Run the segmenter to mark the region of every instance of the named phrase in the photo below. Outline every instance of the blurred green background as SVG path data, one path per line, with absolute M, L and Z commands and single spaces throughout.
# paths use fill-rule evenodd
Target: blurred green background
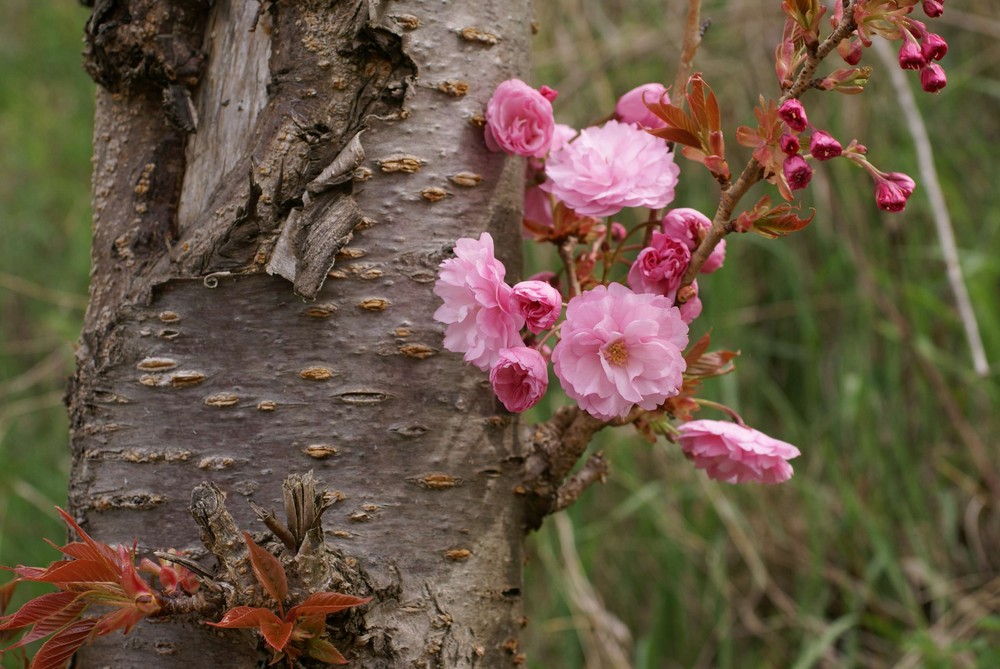
M 962 323 L 957 314 L 915 149 L 885 65 L 870 51 L 863 62 L 876 68 L 867 94 L 853 98 L 813 92 L 804 98 L 812 121 L 845 142 L 857 136 L 877 166 L 914 175 L 919 185 L 904 215 L 878 212 L 867 175 L 840 160 L 819 165 L 806 201 L 820 212 L 807 230 L 778 242 L 747 236 L 729 239 L 727 267 L 700 280 L 705 312 L 692 330 L 698 336 L 711 324 L 715 346 L 742 350 L 735 374 L 706 384 L 706 395 L 732 405 L 756 428 L 801 447 L 794 480 L 776 488 L 725 486 L 705 480 L 670 444 L 649 445 L 623 430 L 605 433 L 597 445 L 612 459 L 613 476 L 533 537 L 529 551 L 526 646 L 529 666 L 537 668 L 809 667 L 1000 668 L 1000 501 L 991 489 L 998 479 L 1000 327 L 1000 157 L 1000 28 L 991 0 L 970 0 L 931 23 L 949 42 L 947 89 L 937 97 L 920 93 L 917 73 L 906 73 L 932 140 L 935 163 L 957 236 L 961 262 L 992 371 L 985 378 L 974 373 Z M 51 508 L 65 501 L 68 429 L 61 399 L 83 313 L 89 264 L 89 164 L 93 87 L 80 68 L 81 31 L 88 12 L 70 0 L 0 0 L 0 358 L 0 564 L 43 564 L 55 555 L 40 539 L 65 536 Z M 686 4 L 677 0 L 549 0 L 537 3 L 536 82 L 558 89 L 557 119 L 579 128 L 611 111 L 617 96 L 642 82 L 672 83 Z M 750 124 L 757 95 L 778 96 L 770 56 L 782 28 L 777 2 L 705 0 L 703 16 L 713 21 L 695 63 L 722 101 L 733 170 L 747 156 L 732 138 L 736 124 Z M 704 170 L 684 161 L 676 204 L 713 212 L 717 192 Z

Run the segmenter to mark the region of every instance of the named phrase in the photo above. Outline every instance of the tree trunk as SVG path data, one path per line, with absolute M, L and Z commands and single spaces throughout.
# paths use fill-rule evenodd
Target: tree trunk
M 211 0 L 97 0 L 87 28 L 86 66 L 99 85 L 95 131 L 93 271 L 89 305 L 69 395 L 74 461 L 70 486 L 71 512 L 97 537 L 110 543 L 140 541 L 140 550 L 173 547 L 211 564 L 188 511 L 191 489 L 210 480 L 229 494 L 229 508 L 244 530 L 264 530 L 247 501 L 275 509 L 285 475 L 310 471 L 344 498 L 324 515 L 328 542 L 355 563 L 374 596 L 345 655 L 358 667 L 500 667 L 518 661 L 524 509 L 514 490 L 524 476 L 514 419 L 495 401 L 483 374 L 441 349 L 442 328 L 432 321 L 436 269 L 456 238 L 489 230 L 512 275 L 517 272 L 522 166 L 485 150 L 480 124 L 485 103 L 498 82 L 524 72 L 530 36 L 528 0 L 444 3 L 415 0 L 265 1 Z M 78 655 L 76 667 L 255 667 L 270 659 L 256 634 L 209 629 L 194 619 L 141 625 L 126 637 L 103 637 Z

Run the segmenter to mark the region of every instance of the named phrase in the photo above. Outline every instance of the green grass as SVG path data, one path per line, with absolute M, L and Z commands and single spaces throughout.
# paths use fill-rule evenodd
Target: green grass
M 1000 667 L 1000 513 L 984 482 L 995 471 L 1000 400 L 996 371 L 984 380 L 975 376 L 947 282 L 929 208 L 920 184 L 904 216 L 887 216 L 875 209 L 867 176 L 837 160 L 819 167 L 811 194 L 819 212 L 810 228 L 785 240 L 769 241 L 747 236 L 730 239 L 726 268 L 700 280 L 706 311 L 694 328 L 697 335 L 710 326 L 716 346 L 742 350 L 736 374 L 706 383 L 706 395 L 737 408 L 753 426 L 802 448 L 793 482 L 776 488 L 732 487 L 709 482 L 668 443 L 646 444 L 624 430 L 604 433 L 594 446 L 608 453 L 614 470 L 606 485 L 589 491 L 559 524 L 550 521 L 532 540 L 528 567 L 526 651 L 532 668 L 614 667 L 599 648 L 620 648 L 638 669 L 784 667 Z M 80 35 L 87 12 L 72 2 L 7 0 L 0 33 L 0 346 L 0 564 L 45 564 L 55 555 L 40 539 L 64 536 L 50 506 L 64 503 L 68 464 L 67 423 L 61 397 L 80 324 L 88 271 L 91 86 L 79 66 Z M 956 231 L 965 274 L 993 371 L 1000 357 L 1000 196 L 995 142 L 1000 138 L 1000 51 L 988 21 L 953 22 L 937 27 L 949 41 L 948 88 L 939 96 L 918 95 Z M 536 81 L 559 89 L 558 119 L 580 127 L 610 110 L 617 95 L 642 82 L 673 79 L 684 3 L 647 0 L 562 0 L 537 4 Z M 776 93 L 765 36 L 776 37 L 780 23 L 751 0 L 705 0 L 705 15 L 714 19 L 696 63 L 723 102 L 727 128 L 750 121 L 756 95 Z M 869 94 L 819 107 L 816 94 L 806 98 L 812 120 L 841 139 L 860 138 L 877 166 L 916 175 L 913 146 L 879 62 L 865 56 L 877 68 Z M 686 162 L 676 204 L 712 211 L 716 195 L 705 172 Z M 973 0 L 945 13 L 992 17 L 988 0 Z M 991 463 L 976 462 L 965 429 L 978 436 Z M 572 538 L 579 563 L 558 535 Z M 745 157 L 728 132 L 731 155 Z M 928 365 L 944 382 L 935 386 Z

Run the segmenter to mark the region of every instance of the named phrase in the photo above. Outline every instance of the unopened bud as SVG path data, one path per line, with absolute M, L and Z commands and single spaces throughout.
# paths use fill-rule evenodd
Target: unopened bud
M 800 141 L 796 135 L 789 133 L 784 133 L 780 139 L 780 148 L 785 154 L 790 156 L 799 153 L 800 149 Z
M 611 239 L 614 241 L 620 241 L 627 236 L 627 230 L 624 225 L 619 222 L 613 222 L 611 225 Z
M 782 104 L 778 109 L 778 113 L 780 117 L 793 131 L 800 132 L 804 130 L 808 127 L 808 121 L 804 107 L 798 99 L 789 99 Z
M 906 70 L 918 70 L 923 68 L 927 63 L 919 43 L 908 38 L 904 38 L 898 54 L 898 60 L 900 68 Z
M 936 63 L 931 63 L 922 69 L 920 77 L 922 89 L 926 92 L 935 93 L 944 88 L 947 84 L 947 80 L 944 69 Z
M 924 0 L 923 5 L 923 10 L 926 15 L 931 18 L 937 18 L 943 14 L 943 0 Z
M 828 160 L 840 156 L 843 151 L 842 145 L 828 133 L 824 131 L 813 131 L 810 141 L 810 153 L 812 157 L 820 161 Z
M 858 40 L 851 39 L 842 41 L 837 46 L 838 52 L 843 60 L 850 65 L 856 65 L 862 60 L 862 43 Z
M 915 184 L 907 175 L 900 173 L 890 173 L 876 180 L 874 195 L 880 209 L 890 212 L 899 212 L 903 210 L 913 190 Z
M 558 97 L 558 92 L 546 85 L 542 85 L 538 90 L 539 93 L 550 102 L 552 102 Z
M 927 62 L 935 61 L 939 61 L 947 54 L 948 46 L 946 42 L 940 35 L 933 33 L 928 33 L 921 41 L 921 48 L 922 54 Z
M 809 183 L 812 177 L 813 171 L 804 158 L 800 155 L 793 155 L 786 158 L 782 165 L 783 174 L 791 190 L 796 190 L 805 188 Z

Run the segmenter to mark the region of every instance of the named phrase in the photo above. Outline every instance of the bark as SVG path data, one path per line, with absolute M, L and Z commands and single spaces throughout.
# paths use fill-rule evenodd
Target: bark
M 350 623 L 353 634 L 342 649 L 357 667 L 497 667 L 523 661 L 516 648 L 521 612 L 523 498 L 514 492 L 523 477 L 524 460 L 515 422 L 494 399 L 484 375 L 441 349 L 442 328 L 432 321 L 436 269 L 456 238 L 491 230 L 512 276 L 517 274 L 522 165 L 485 151 L 480 124 L 485 103 L 497 82 L 524 72 L 531 30 L 527 0 L 444 4 L 419 0 L 262 1 L 210 0 L 97 0 L 87 28 L 86 67 L 99 84 L 95 133 L 93 270 L 89 305 L 68 398 L 72 425 L 71 509 L 90 533 L 107 542 L 140 541 L 140 550 L 179 548 L 213 568 L 188 509 L 193 487 L 210 481 L 228 495 L 228 508 L 242 529 L 265 531 L 248 502 L 279 509 L 285 475 L 310 471 L 344 499 L 324 514 L 327 542 L 357 573 L 338 585 L 376 599 Z M 256 667 L 269 658 L 255 634 L 208 629 L 193 618 L 142 625 L 125 637 L 105 637 L 78 655 L 76 667 Z

